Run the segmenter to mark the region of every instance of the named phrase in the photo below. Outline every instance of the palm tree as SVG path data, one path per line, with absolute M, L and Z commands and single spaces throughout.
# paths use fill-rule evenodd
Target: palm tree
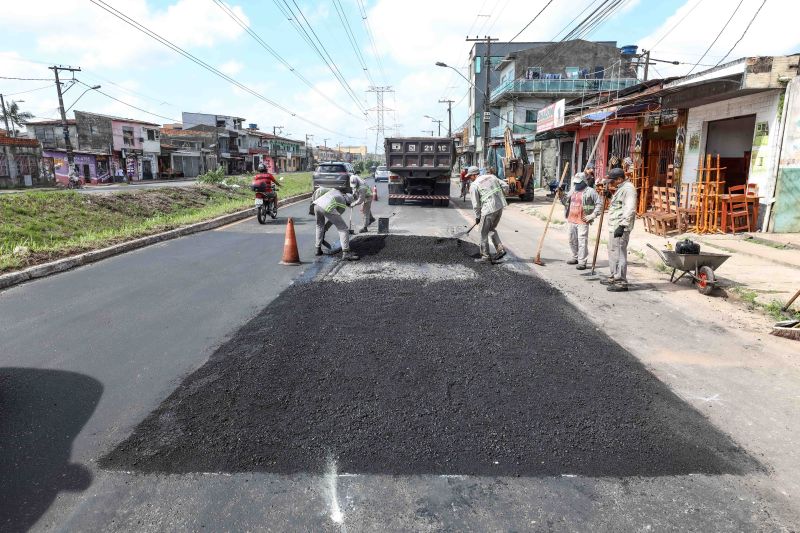
M 32 113 L 24 111 L 20 111 L 18 103 L 15 101 L 11 101 L 4 111 L 5 116 L 12 125 L 12 132 L 8 132 L 14 136 L 16 135 L 16 126 L 20 127 L 35 116 Z

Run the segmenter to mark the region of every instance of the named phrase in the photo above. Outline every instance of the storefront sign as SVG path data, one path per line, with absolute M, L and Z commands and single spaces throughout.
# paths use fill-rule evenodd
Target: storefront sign
M 537 124 L 536 128 L 538 133 L 550 130 L 564 125 L 565 113 L 565 98 L 558 101 L 538 111 L 537 116 Z

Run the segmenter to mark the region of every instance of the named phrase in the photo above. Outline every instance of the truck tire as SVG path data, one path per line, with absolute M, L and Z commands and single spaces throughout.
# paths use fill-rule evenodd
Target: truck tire
M 394 199 L 390 197 L 388 200 L 388 205 L 400 205 L 404 202 L 403 201 L 402 199 Z
M 441 207 L 448 207 L 450 202 L 449 197 L 448 199 L 442 200 L 440 200 L 438 205 Z

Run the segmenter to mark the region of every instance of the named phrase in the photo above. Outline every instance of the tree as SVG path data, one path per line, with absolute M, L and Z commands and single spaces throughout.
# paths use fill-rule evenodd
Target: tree
M 15 126 L 20 127 L 35 116 L 32 113 L 20 110 L 17 101 L 11 101 L 6 107 L 5 112 L 5 116 L 11 124 L 12 130 L 17 131 Z

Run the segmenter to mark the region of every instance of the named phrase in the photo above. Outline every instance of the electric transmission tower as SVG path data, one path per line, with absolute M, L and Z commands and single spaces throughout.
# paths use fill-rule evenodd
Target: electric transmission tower
M 384 112 L 393 110 L 384 106 L 384 94 L 394 92 L 391 86 L 370 86 L 367 92 L 375 93 L 377 101 L 376 107 L 367 110 L 370 112 L 376 112 L 376 125 L 368 129 L 376 131 L 375 146 L 375 153 L 378 154 L 379 141 L 385 137 L 385 133 Z

